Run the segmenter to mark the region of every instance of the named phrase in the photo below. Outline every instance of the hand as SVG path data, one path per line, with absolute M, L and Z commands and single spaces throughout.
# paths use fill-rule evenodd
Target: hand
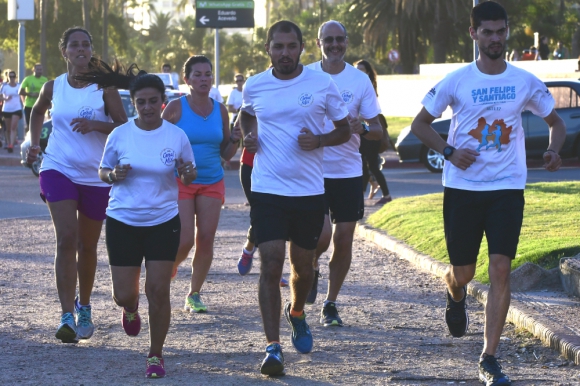
M 461 169 L 461 170 L 465 170 L 469 167 L 476 161 L 476 157 L 480 155 L 477 151 L 470 149 L 455 149 L 449 160 L 453 165 Z
M 40 146 L 36 145 L 37 146 L 31 146 L 28 148 L 27 155 L 27 165 L 32 165 L 37 159 L 40 152 Z
M 86 134 L 90 132 L 95 130 L 95 121 L 86 119 L 87 118 L 76 118 L 71 121 L 72 130 L 78 132 L 82 134 Z
M 113 170 L 112 173 L 114 182 L 120 181 L 124 181 L 122 180 L 126 179 L 128 173 L 132 168 L 130 164 L 117 164 Z
M 230 135 L 230 142 L 234 143 L 240 140 L 241 139 L 243 134 L 242 133 L 239 122 L 237 120 L 236 123 L 234 125 Z
M 543 155 L 544 163 L 543 167 L 547 170 L 551 172 L 557 171 L 561 166 L 562 165 L 562 161 L 559 155 L 559 154 L 554 151 L 546 151 Z
M 191 182 L 192 181 L 197 177 L 197 170 L 196 168 L 191 161 L 185 162 L 184 162 L 182 158 L 180 158 L 176 161 L 177 171 L 178 169 L 178 174 Z
M 349 114 L 347 118 L 351 129 L 351 133 L 356 134 L 362 134 L 364 131 L 362 124 L 362 123 L 358 117 L 354 117 Z
M 250 133 L 244 137 L 244 143 L 243 145 L 249 153 L 256 153 L 258 149 L 258 139 L 256 134 L 252 133 Z
M 318 135 L 314 135 L 311 130 L 307 128 L 303 128 L 300 132 L 301 133 L 298 137 L 298 144 L 301 149 L 306 151 L 310 151 L 316 149 L 320 147 L 320 138 Z

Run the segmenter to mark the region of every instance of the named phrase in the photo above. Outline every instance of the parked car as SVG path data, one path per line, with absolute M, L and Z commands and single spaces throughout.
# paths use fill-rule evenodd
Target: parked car
M 30 130 L 26 135 L 25 139 L 21 145 L 21 163 L 23 166 L 30 167 L 35 175 L 38 176 L 46 146 L 47 146 L 49 137 L 52 131 L 52 120 L 48 120 L 43 123 L 40 140 L 40 144 L 41 150 L 37 160 L 32 165 L 28 165 L 26 161 L 27 153 L 30 146 Z M 137 118 L 137 112 L 131 100 L 129 90 L 119 90 L 119 91 L 124 109 L 129 120 Z M 172 100 L 185 95 L 185 93 L 175 90 L 166 89 L 166 100 L 163 106 L 163 108 Z
M 566 140 L 560 152 L 562 158 L 580 157 L 580 81 L 572 80 L 557 80 L 544 82 L 555 99 L 555 109 L 566 124 L 567 130 Z M 443 155 L 424 145 L 411 131 L 410 126 L 406 126 L 401 132 L 395 146 L 401 162 L 422 162 L 431 172 L 438 173 L 442 172 L 444 161 Z M 528 111 L 523 111 L 522 116 L 522 123 L 525 133 L 526 157 L 531 158 L 541 158 L 549 143 L 549 128 L 544 120 Z M 431 125 L 436 132 L 440 134 L 446 141 L 450 125 L 450 119 L 437 119 Z

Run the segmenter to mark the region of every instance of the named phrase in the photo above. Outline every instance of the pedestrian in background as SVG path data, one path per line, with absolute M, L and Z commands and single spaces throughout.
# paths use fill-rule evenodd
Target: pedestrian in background
M 179 88 L 179 76 L 176 72 L 172 72 L 172 69 L 170 64 L 169 63 L 165 63 L 162 67 L 162 73 L 166 73 L 170 75 L 171 81 L 171 85 L 174 90 L 178 90 Z
M 563 44 L 561 41 L 557 41 L 557 46 L 553 53 L 553 58 L 558 60 L 563 59 L 569 59 L 569 54 L 568 50 Z
M 2 85 L 1 92 L 1 97 L 3 101 L 2 116 L 6 123 L 6 132 L 5 136 L 7 144 L 7 149 L 8 153 L 12 153 L 17 140 L 17 132 L 18 124 L 22 116 L 22 106 L 19 94 L 18 93 L 20 85 L 16 80 L 16 72 L 12 71 L 8 71 L 8 81 Z
M 94 331 L 90 301 L 97 265 L 97 246 L 109 196 L 110 186 L 99 179 L 98 170 L 107 136 L 116 127 L 128 121 L 117 89 L 101 89 L 96 85 L 89 85 L 83 81 L 76 80 L 75 76 L 86 72 L 99 61 L 93 57 L 92 35 L 81 27 L 71 27 L 64 32 L 58 45 L 67 67 L 67 72 L 44 84 L 32 109 L 30 122 L 31 142 L 27 158 L 29 165 L 36 161 L 40 148 L 40 135 L 46 111 L 51 108 L 53 130 L 41 165 L 39 179 L 41 196 L 48 206 L 55 231 L 56 240 L 55 269 L 56 283 L 62 314 L 55 336 L 64 343 L 75 343 L 80 339 L 89 339 Z M 77 276 L 79 291 L 76 298 Z
M 245 78 L 243 74 L 238 73 L 234 76 L 234 80 L 236 85 L 232 90 L 229 95 L 227 99 L 227 104 L 228 112 L 232 114 L 232 118 L 230 122 L 232 129 L 242 103 L 242 94 L 243 86 L 245 82 Z
M 25 98 L 24 102 L 24 106 L 26 129 L 26 133 L 29 129 L 30 123 L 30 115 L 35 102 L 38 98 L 41 88 L 48 80 L 46 77 L 42 76 L 43 72 L 43 68 L 40 63 L 35 63 L 33 75 L 25 77 L 20 87 L 19 94 L 20 95 Z
M 538 50 L 539 58 L 542 60 L 547 60 L 549 59 L 550 49 L 548 45 L 548 39 L 546 36 L 542 36 L 539 40 L 539 45 Z

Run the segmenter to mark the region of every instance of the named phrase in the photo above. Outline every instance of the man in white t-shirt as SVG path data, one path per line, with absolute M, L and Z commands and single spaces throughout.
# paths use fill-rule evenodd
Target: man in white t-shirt
M 318 241 L 324 223 L 324 185 L 322 161 L 324 147 L 340 145 L 350 139 L 351 131 L 347 118 L 348 112 L 336 85 L 328 74 L 306 68 L 298 62 L 304 46 L 300 29 L 293 22 L 281 21 L 271 25 L 267 35 L 266 50 L 271 59 L 272 68 L 248 79 L 243 91 L 241 125 L 245 135 L 244 146 L 251 152 L 256 152 L 252 174 L 251 221 L 257 243 L 260 247 L 261 269 L 259 284 L 259 303 L 267 341 L 266 356 L 261 365 L 261 373 L 269 375 L 279 375 L 284 373 L 284 361 L 280 346 L 279 329 L 281 302 L 279 284 L 283 268 L 287 239 L 290 243 L 291 276 L 290 281 L 291 301 L 284 306 L 284 314 L 292 329 L 292 343 L 299 352 L 307 353 L 312 350 L 313 342 L 303 309 L 313 278 L 312 266 Z M 329 132 L 325 130 L 324 120 L 325 116 L 335 123 Z
M 488 1 L 474 7 L 471 14 L 470 35 L 479 47 L 480 55 L 476 61 L 448 75 L 427 93 L 422 102 L 424 107 L 415 119 L 411 127 L 413 133 L 427 146 L 443 154 L 446 160 L 443 173 L 444 196 L 443 213 L 446 239 L 450 265 L 446 273 L 447 295 L 446 322 L 452 336 L 461 337 L 466 333 L 469 321 L 465 303 L 467 285 L 474 277 L 479 250 L 484 232 L 488 241 L 490 289 L 485 310 L 484 346 L 479 362 L 479 379 L 489 385 L 508 385 L 512 383 L 503 372 L 495 357 L 510 303 L 510 281 L 511 261 L 515 258 L 523 216 L 526 177 L 525 136 L 521 120 L 521 111 L 528 110 L 543 118 L 550 128 L 550 142 L 543 156 L 546 170 L 557 171 L 562 163 L 558 153 L 565 139 L 566 129 L 563 121 L 554 110 L 554 100 L 545 85 L 535 76 L 504 61 L 505 44 L 509 31 L 507 15 L 504 8 L 496 2 Z M 447 143 L 430 125 L 445 109 L 450 105 L 453 112 Z
M 238 111 L 242 104 L 242 94 L 243 86 L 245 82 L 245 78 L 243 74 L 238 73 L 234 76 L 234 80 L 237 86 L 233 88 L 228 97 L 227 102 L 227 108 L 229 113 L 232 113 L 232 117 L 231 122 L 232 126 L 237 116 Z
M 223 98 L 219 91 L 219 90 L 216 86 L 212 86 L 209 93 L 209 97 L 220 103 L 223 103 Z
M 357 221 L 364 216 L 364 202 L 362 176 L 362 163 L 359 148 L 361 135 L 370 140 L 379 140 L 383 133 L 378 117 L 381 111 L 374 89 L 368 76 L 344 61 L 348 40 L 346 28 L 339 22 L 331 20 L 322 24 L 318 32 L 317 44 L 321 51 L 322 60 L 306 66 L 317 71 L 322 71 L 329 74 L 338 86 L 341 96 L 349 111 L 349 122 L 353 133 L 348 142 L 338 146 L 325 148 L 323 161 L 325 192 L 325 220 L 324 227 L 317 246 L 313 286 L 307 299 L 307 304 L 313 304 L 316 298 L 319 272 L 318 259 L 328 248 L 332 238 L 334 249 L 329 263 L 328 290 L 321 312 L 320 323 L 326 326 L 342 326 L 343 324 L 336 307 L 337 296 L 349 270 L 352 258 L 352 244 Z M 325 118 L 325 130 L 332 129 L 332 122 Z M 364 128 L 359 118 L 361 118 L 369 125 Z M 334 236 L 331 222 L 331 218 L 334 225 Z

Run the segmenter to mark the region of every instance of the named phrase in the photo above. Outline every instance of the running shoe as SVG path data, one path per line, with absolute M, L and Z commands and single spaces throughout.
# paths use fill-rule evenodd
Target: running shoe
M 250 253 L 246 253 L 244 249 L 243 248 L 242 254 L 243 255 L 239 258 L 237 266 L 239 274 L 243 276 L 247 274 L 251 271 L 252 267 L 253 259 L 253 253 L 255 252 Z
M 480 359 L 478 367 L 479 367 L 479 380 L 487 386 L 503 386 L 512 385 L 511 381 L 507 375 L 502 372 L 502 367 L 494 356 L 490 355 L 484 354 L 483 358 Z
M 90 339 L 94 332 L 94 325 L 92 321 L 91 314 L 91 305 L 81 306 L 78 301 L 78 296 L 75 300 L 75 307 L 76 319 L 77 335 L 78 339 Z
M 333 326 L 338 326 L 342 327 L 343 323 L 338 313 L 336 306 L 334 302 L 329 302 L 321 309 L 321 315 L 320 322 L 324 327 Z
M 375 204 L 376 205 L 383 205 L 392 201 L 392 197 L 389 195 L 387 195 L 378 200 Z
M 206 312 L 207 311 L 207 307 L 205 305 L 202 301 L 199 293 L 195 291 L 195 293 L 188 295 L 186 299 L 184 309 L 187 311 L 198 313 Z
M 313 339 L 308 325 L 305 319 L 307 314 L 304 311 L 302 316 L 298 317 L 293 317 L 290 315 L 291 303 L 287 302 L 284 309 L 284 314 L 288 322 L 292 328 L 291 340 L 293 344 L 297 351 L 304 354 L 308 353 L 312 350 L 313 344 Z
M 8 145 L 7 149 L 8 153 L 13 153 L 14 149 L 13 150 L 13 145 Z
M 280 287 L 288 287 L 289 285 L 289 284 L 288 280 L 287 280 L 283 278 L 281 278 L 280 283 Z
M 124 306 L 122 309 L 122 326 L 124 330 L 128 336 L 137 336 L 141 329 L 141 321 L 140 316 L 138 312 L 138 304 L 134 312 L 129 312 Z
M 280 344 L 276 343 L 270 343 L 266 348 L 266 356 L 262 362 L 260 370 L 262 374 L 272 376 L 280 375 L 284 375 L 284 360 Z
M 318 282 L 319 278 L 322 278 L 322 274 L 321 276 L 319 270 L 314 270 L 314 279 L 312 285 L 312 287 L 308 295 L 305 303 L 309 305 L 314 304 L 317 296 L 317 290 Z
M 166 373 L 164 367 L 164 362 L 163 358 L 155 356 L 147 357 L 146 366 L 147 366 L 146 373 L 146 378 L 161 378 L 165 377 Z
M 56 338 L 61 340 L 63 344 L 64 343 L 78 343 L 75 319 L 72 313 L 68 312 L 62 315 L 60 324 L 55 335 Z
M 464 287 L 464 296 L 462 300 L 457 302 L 453 299 L 446 289 L 447 297 L 447 303 L 445 315 L 445 320 L 447 324 L 449 331 L 453 337 L 463 337 L 467 331 L 469 323 L 469 319 L 466 308 L 466 296 L 467 294 L 466 287 Z

